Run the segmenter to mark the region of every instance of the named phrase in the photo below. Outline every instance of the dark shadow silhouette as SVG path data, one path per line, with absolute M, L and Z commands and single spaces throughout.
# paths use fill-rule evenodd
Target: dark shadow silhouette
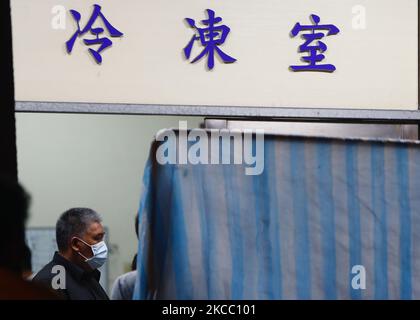
M 28 214 L 29 197 L 19 184 L 4 178 L 0 177 L 0 198 L 1 208 L 0 217 L 1 221 L 0 226 L 0 299 L 10 299 L 14 300 L 29 299 L 39 300 L 48 299 L 57 299 L 55 294 L 28 281 L 24 280 L 22 275 L 25 268 L 26 249 L 24 232 L 25 228 L 25 224 Z

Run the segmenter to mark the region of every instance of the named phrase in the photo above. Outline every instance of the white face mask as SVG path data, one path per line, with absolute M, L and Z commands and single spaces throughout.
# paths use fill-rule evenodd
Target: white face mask
M 94 269 L 100 268 L 105 262 L 107 259 L 108 254 L 108 250 L 106 245 L 104 241 L 102 241 L 94 245 L 90 245 L 81 239 L 77 238 L 79 240 L 91 248 L 93 255 L 91 258 L 87 258 L 79 252 L 78 253 L 84 258 L 86 263 L 88 263 L 91 268 Z

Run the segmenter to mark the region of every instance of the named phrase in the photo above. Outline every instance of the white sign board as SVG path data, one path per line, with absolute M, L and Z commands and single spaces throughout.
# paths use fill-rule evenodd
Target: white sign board
M 418 0 L 259 0 L 227 0 L 221 1 L 199 0 L 77 0 L 69 1 L 47 0 L 11 0 L 12 8 L 16 101 L 46 101 L 55 102 L 151 104 L 159 105 L 249 107 L 387 109 L 418 110 Z M 102 27 L 104 31 L 101 36 L 110 38 L 112 46 L 101 52 L 102 63 L 98 65 L 88 48 L 98 50 L 100 45 L 85 45 L 84 40 L 97 38 L 90 32 L 78 35 L 70 55 L 65 43 L 78 31 L 75 18 L 70 12 L 71 8 L 81 14 L 80 27 L 82 32 L 94 12 L 94 4 L 100 5 L 102 14 L 114 28 L 124 34 L 120 37 L 111 37 L 102 19 L 98 18 L 92 28 Z M 207 8 L 223 19 L 214 26 L 228 26 L 230 30 L 224 42 L 209 48 L 196 38 L 188 60 L 184 50 L 194 35 L 199 35 L 198 28 L 206 28 L 201 21 L 209 18 Z M 315 26 L 311 14 L 320 18 L 318 25 L 334 25 L 340 32 L 327 36 L 323 30 L 324 37 L 309 43 L 319 50 L 298 52 L 305 41 L 301 37 L 312 32 L 303 30 L 293 38 L 291 32 L 298 22 L 302 26 Z M 325 44 L 324 59 L 316 63 L 320 65 L 330 64 L 335 67 L 335 72 L 304 71 L 295 73 L 290 66 L 310 64 L 301 60 L 304 56 L 319 57 L 322 52 L 319 41 Z M 212 51 L 215 47 L 237 61 L 225 64 L 216 50 L 214 68 L 208 69 L 208 51 L 198 62 L 190 63 L 205 49 Z M 186 18 L 194 19 L 196 29 L 188 24 Z M 219 29 L 217 36 L 222 37 L 223 29 Z

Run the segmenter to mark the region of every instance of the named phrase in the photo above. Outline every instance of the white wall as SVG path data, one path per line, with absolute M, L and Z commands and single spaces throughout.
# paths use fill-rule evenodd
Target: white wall
M 59 215 L 70 207 L 80 206 L 91 207 L 103 215 L 104 223 L 109 229 L 110 247 L 114 249 L 110 259 L 110 284 L 118 275 L 127 271 L 137 247 L 134 228 L 134 219 L 138 206 L 144 166 L 147 159 L 151 141 L 158 130 L 170 127 L 178 127 L 178 121 L 182 118 L 155 116 L 130 116 L 27 114 L 17 114 L 17 138 L 19 179 L 32 196 L 31 215 L 28 226 L 33 227 L 49 227 L 54 226 Z M 198 126 L 202 118 L 187 118 L 190 127 Z

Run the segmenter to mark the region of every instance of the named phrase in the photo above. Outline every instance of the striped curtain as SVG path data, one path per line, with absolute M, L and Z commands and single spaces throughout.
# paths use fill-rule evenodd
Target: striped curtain
M 143 182 L 144 186 L 139 209 L 140 216 L 138 258 L 138 276 L 133 299 L 420 299 L 420 144 L 406 142 L 347 140 L 264 136 L 265 170 L 260 176 L 246 176 L 244 165 L 159 165 L 153 156 L 160 142 L 154 142 L 149 161 L 145 169 Z

